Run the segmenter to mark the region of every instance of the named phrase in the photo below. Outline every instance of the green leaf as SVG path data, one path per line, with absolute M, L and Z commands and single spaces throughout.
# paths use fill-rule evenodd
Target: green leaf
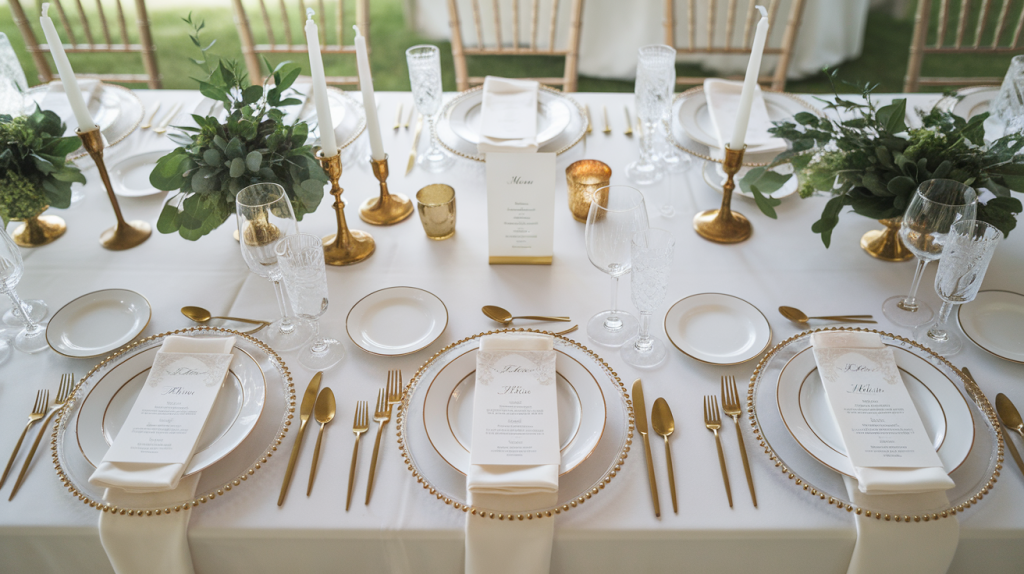
M 762 213 L 773 219 L 777 219 L 777 214 L 774 208 L 781 204 L 781 200 L 767 196 L 762 193 L 757 185 L 752 185 L 750 190 L 753 195 L 756 203 Z
M 822 241 L 826 248 L 830 247 L 831 233 L 839 221 L 839 214 L 845 202 L 845 196 L 835 196 L 827 202 L 820 219 L 812 225 L 812 231 L 821 235 Z
M 252 151 L 246 155 L 245 160 L 245 165 L 248 170 L 252 172 L 258 172 L 262 163 L 262 154 L 258 151 Z
M 890 134 L 896 134 L 906 131 L 905 117 L 906 111 L 906 98 L 895 99 L 891 104 L 879 108 L 876 114 L 878 120 Z
M 191 163 L 189 156 L 182 148 L 179 148 L 169 154 L 158 159 L 157 163 L 150 175 L 149 181 L 155 188 L 164 191 L 170 191 L 180 189 L 184 182 L 183 174 L 190 167 Z
M 215 148 L 210 148 L 202 153 L 203 160 L 207 165 L 212 166 L 220 166 L 223 162 L 223 157 Z
M 263 87 L 258 85 L 253 85 L 246 88 L 242 91 L 242 102 L 247 105 L 258 102 L 263 96 Z
M 237 157 L 231 160 L 230 169 L 229 173 L 230 177 L 235 178 L 240 177 L 245 171 L 246 165 L 244 160 Z
M 177 232 L 180 226 L 179 221 L 179 209 L 175 206 L 171 205 L 171 200 L 169 200 L 163 207 L 157 221 L 157 230 L 165 234 Z

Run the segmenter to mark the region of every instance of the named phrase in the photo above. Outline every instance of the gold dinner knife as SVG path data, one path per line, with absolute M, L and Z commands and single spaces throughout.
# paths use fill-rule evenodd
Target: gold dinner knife
M 627 136 L 632 136 L 633 132 L 632 127 L 633 123 L 630 112 L 629 107 L 625 105 L 624 109 L 626 121 L 626 128 L 623 134 Z
M 322 372 L 317 372 L 308 385 L 301 402 L 300 409 L 300 422 L 295 441 L 293 444 L 291 454 L 283 481 L 281 490 L 278 501 L 278 506 L 282 505 L 288 490 L 291 480 L 303 437 L 306 425 L 313 411 L 323 374 Z
M 1024 432 L 1021 430 L 1024 425 L 1024 421 L 1016 408 L 1010 399 L 1000 392 L 996 397 L 996 408 L 1003 425 L 1012 430 L 1024 436 Z M 1024 473 L 1024 463 L 1014 443 L 1008 435 L 1005 441 L 1019 469 Z
M 660 517 L 660 506 L 655 475 L 654 473 L 651 449 L 648 434 L 648 427 L 644 397 L 641 379 L 637 379 L 632 386 L 634 416 L 636 429 L 642 435 L 643 439 L 646 461 L 651 493 L 656 517 Z
M 423 126 L 423 117 L 421 113 L 417 120 L 414 132 L 414 136 L 408 159 L 407 168 L 405 174 L 407 176 L 411 172 L 416 160 L 418 144 Z

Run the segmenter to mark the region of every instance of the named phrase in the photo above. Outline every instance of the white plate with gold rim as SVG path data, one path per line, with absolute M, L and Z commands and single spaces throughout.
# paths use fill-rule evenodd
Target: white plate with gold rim
M 364 297 L 353 306 L 346 319 L 346 327 L 349 337 L 355 344 L 368 353 L 385 356 L 399 356 L 418 352 L 437 340 L 446 328 L 448 321 L 448 314 L 444 303 L 436 296 L 422 289 L 411 287 L 391 287 L 374 292 Z
M 184 477 L 199 472 L 220 460 L 235 449 L 254 429 L 263 411 L 266 394 L 266 376 L 254 358 L 244 350 L 236 347 L 232 349 L 233 358 L 224 385 L 217 397 L 197 444 L 196 451 L 186 468 Z M 121 428 L 146 380 L 160 346 L 153 347 L 124 356 L 94 384 L 83 401 L 76 423 L 77 440 L 82 453 L 90 464 L 98 466 Z
M 566 101 L 546 91 L 539 91 L 537 106 L 537 145 L 544 145 L 562 133 L 569 125 L 572 118 L 572 111 Z M 447 120 L 452 131 L 462 139 L 473 144 L 479 144 L 482 118 L 482 107 L 483 91 L 478 91 L 457 102 L 450 110 L 447 116 Z
M 141 333 L 149 323 L 152 313 L 151 306 L 145 297 L 133 291 L 122 289 L 107 289 L 86 294 L 71 301 L 55 313 L 46 328 L 46 338 L 50 347 L 59 354 L 75 358 L 97 357 L 125 345 Z
M 468 473 L 470 464 L 471 442 L 477 348 L 473 348 L 454 358 L 444 365 L 433 379 L 423 383 L 428 385 L 423 407 L 424 428 L 433 447 L 444 460 L 462 474 Z M 604 396 L 596 379 L 580 362 L 563 352 L 556 350 L 557 394 L 561 459 L 559 475 L 568 473 L 589 457 L 596 447 L 604 431 L 607 409 Z
M 164 191 L 155 188 L 150 182 L 149 177 L 156 165 L 158 159 L 170 153 L 167 149 L 142 153 L 129 156 L 119 161 L 110 168 L 109 173 L 112 186 L 116 194 L 121 197 L 141 197 L 164 193 Z
M 710 148 L 715 149 L 719 147 L 718 139 L 704 92 L 702 88 L 690 91 L 686 97 L 680 98 L 681 102 L 676 111 L 676 117 L 679 124 L 690 138 Z M 796 114 L 807 110 L 801 101 L 785 94 L 764 91 L 763 95 L 769 119 L 773 122 L 782 121 L 790 121 Z M 745 153 L 756 154 L 775 149 L 771 143 L 748 148 Z M 773 152 L 776 154 L 785 149 Z
M 822 464 L 844 475 L 855 476 L 853 466 L 849 458 L 839 429 L 834 420 L 817 368 L 811 346 L 794 356 L 781 371 L 777 388 L 777 400 L 782 419 L 797 443 Z M 920 416 L 925 429 L 948 473 L 960 466 L 970 453 L 974 440 L 974 423 L 969 406 L 952 381 L 930 363 L 904 349 L 893 347 L 894 356 L 903 381 Z
M 664 323 L 666 334 L 675 347 L 688 356 L 704 363 L 720 365 L 733 365 L 748 361 L 756 357 L 771 344 L 772 330 L 765 315 L 751 304 L 734 296 L 717 293 L 704 293 L 690 296 L 677 301 L 667 312 Z
M 966 336 L 979 347 L 995 356 L 1015 363 L 1024 363 L 1024 295 L 1008 291 L 998 290 L 986 290 L 979 292 L 975 300 L 960 307 L 957 313 L 958 322 Z

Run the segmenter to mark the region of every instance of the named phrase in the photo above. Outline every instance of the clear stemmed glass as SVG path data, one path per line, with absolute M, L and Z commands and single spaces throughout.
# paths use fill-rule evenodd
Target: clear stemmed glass
M 0 225 L 0 292 L 10 297 L 13 305 L 24 310 L 26 305 L 17 293 L 15 288 L 24 274 L 24 263 L 19 249 L 4 229 Z M 36 353 L 44 350 L 49 347 L 46 340 L 44 324 L 30 319 L 24 322 L 24 327 L 15 337 L 14 345 L 17 350 L 27 353 Z
M 439 47 L 431 45 L 417 45 L 406 50 L 406 54 L 412 91 L 416 108 L 427 120 L 430 134 L 428 150 L 416 161 L 423 169 L 435 173 L 443 171 L 453 163 L 454 159 L 438 145 L 434 123 L 441 106 L 442 96 L 442 85 Z
M 29 317 L 32 321 L 39 322 L 46 318 L 48 314 L 48 307 L 43 300 L 22 300 Z M 3 323 L 10 326 L 21 326 L 25 324 L 24 316 L 21 309 L 13 305 L 3 314 L 2 321 Z
M 620 350 L 621 357 L 626 363 L 639 368 L 650 368 L 661 364 L 667 356 L 667 349 L 664 343 L 650 335 L 650 327 L 651 315 L 665 300 L 675 242 L 670 232 L 660 229 L 650 229 L 634 233 L 631 244 L 631 300 L 640 313 L 639 334 L 625 343 Z
M 640 185 L 652 184 L 661 180 L 665 174 L 656 162 L 653 146 L 656 133 L 656 124 L 660 122 L 670 107 L 675 78 L 675 49 L 662 45 L 652 45 L 639 48 L 639 53 L 635 86 L 635 101 L 637 116 L 643 124 L 640 135 L 640 157 L 625 168 L 627 177 L 633 182 Z
M 592 264 L 612 277 L 611 308 L 596 314 L 588 321 L 587 334 L 596 343 L 612 346 L 620 346 L 637 333 L 638 323 L 636 318 L 617 308 L 618 277 L 630 271 L 631 251 L 631 239 L 635 233 L 648 228 L 648 216 L 642 193 L 635 188 L 619 185 L 614 185 L 598 189 L 593 196 L 585 228 L 585 238 L 587 253 Z
M 15 116 L 21 115 L 24 111 L 26 100 L 24 93 L 28 86 L 25 75 L 20 65 L 17 57 L 6 34 L 0 33 L 0 113 Z
M 320 332 L 319 319 L 328 309 L 328 292 L 325 262 L 322 242 L 319 237 L 307 234 L 299 233 L 281 239 L 277 244 L 276 249 L 279 264 L 283 272 L 284 282 L 294 313 L 310 321 L 313 328 L 313 342 L 299 355 L 299 363 L 308 369 L 314 371 L 326 370 L 338 363 L 345 355 L 344 348 L 338 340 L 325 338 Z
M 996 248 L 1004 237 L 1001 231 L 988 223 L 972 220 L 963 220 L 952 225 L 948 234 L 943 254 L 940 260 L 935 281 L 936 292 L 943 301 L 936 322 L 915 329 L 915 340 L 943 356 L 954 355 L 962 349 L 962 338 L 948 330 L 948 319 L 954 306 L 972 301 L 976 297 Z
M 951 225 L 960 220 L 975 220 L 977 205 L 977 196 L 975 190 L 959 182 L 945 179 L 926 180 L 919 186 L 905 211 L 899 236 L 906 246 L 917 258 L 917 265 L 909 295 L 892 297 L 886 300 L 882 306 L 883 314 L 895 324 L 906 327 L 917 327 L 930 321 L 934 311 L 926 304 L 917 300 L 917 293 L 924 269 L 930 261 L 940 258 Z
M 236 209 L 239 228 L 240 246 L 243 258 L 252 272 L 273 282 L 282 318 L 273 322 L 260 334 L 261 338 L 277 351 L 294 350 L 306 343 L 313 336 L 313 329 L 308 321 L 292 316 L 281 281 L 283 276 L 275 249 L 281 239 L 298 233 L 297 226 L 290 201 L 283 187 L 277 184 L 266 183 L 245 187 L 236 195 Z

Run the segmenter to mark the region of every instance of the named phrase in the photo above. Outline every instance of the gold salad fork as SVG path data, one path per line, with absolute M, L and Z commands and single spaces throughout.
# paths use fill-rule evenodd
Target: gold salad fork
M 714 433 L 723 480 L 730 507 L 733 506 L 729 481 L 724 456 L 724 454 L 718 431 L 721 427 L 721 422 L 719 410 L 716 397 L 709 395 L 704 397 L 704 416 L 706 428 Z
M 365 500 L 364 504 L 369 504 L 372 492 L 381 438 L 384 427 L 391 417 L 391 403 L 388 398 L 395 396 L 401 397 L 400 370 L 389 370 L 386 387 L 379 390 L 374 417 L 375 421 L 379 423 L 378 430 L 372 455 Z
M 4 484 L 13 465 L 17 455 L 30 427 L 37 421 L 43 418 L 46 412 L 48 403 L 49 391 L 39 390 L 36 396 L 31 413 L 28 417 L 28 421 L 16 444 L 0 480 L 0 488 Z
M 754 507 L 757 507 L 757 501 L 748 459 L 738 418 L 741 413 L 741 408 L 734 376 L 722 376 L 721 381 L 722 409 L 726 415 L 733 418 L 737 434 L 737 439 L 746 476 L 747 481 Z
M 368 401 L 358 401 L 355 413 L 353 427 L 353 432 L 356 436 L 354 444 L 349 476 L 346 504 L 346 512 L 350 507 L 354 483 L 355 473 L 359 444 L 359 440 L 362 434 L 368 431 L 369 426 L 368 421 Z
M 67 373 L 62 375 L 55 403 L 49 409 L 44 418 L 36 438 L 26 458 L 25 459 L 17 480 L 12 490 L 9 500 L 10 502 L 18 492 L 26 477 L 35 453 L 43 437 L 46 433 L 48 424 L 53 415 L 60 410 L 61 410 L 70 398 L 73 387 L 74 387 L 75 377 L 73 373 Z

